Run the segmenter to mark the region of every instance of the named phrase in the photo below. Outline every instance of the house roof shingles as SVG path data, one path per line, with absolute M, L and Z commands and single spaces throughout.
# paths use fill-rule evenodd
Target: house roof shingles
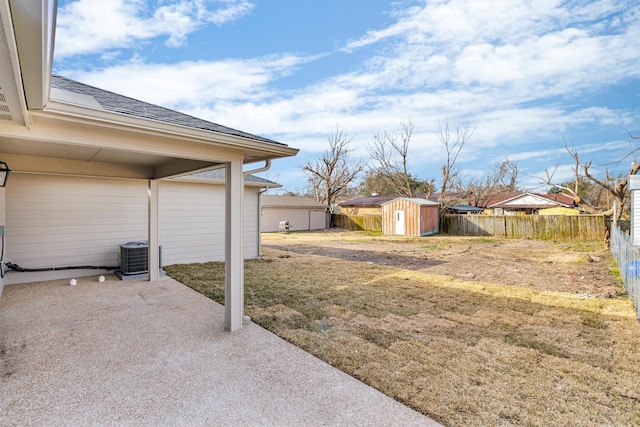
M 224 126 L 204 120 L 166 108 L 158 106 L 98 88 L 60 76 L 52 75 L 51 87 L 73 93 L 92 97 L 105 111 L 124 114 L 135 117 L 197 129 L 205 130 L 250 139 L 262 142 L 285 146 L 287 145 L 275 141 Z

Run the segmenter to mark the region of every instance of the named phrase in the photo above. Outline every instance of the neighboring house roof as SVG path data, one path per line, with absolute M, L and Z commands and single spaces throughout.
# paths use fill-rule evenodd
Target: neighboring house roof
M 207 130 L 256 140 L 281 145 L 285 145 L 266 138 L 254 135 L 204 120 L 166 108 L 141 101 L 82 83 L 61 76 L 53 75 L 51 81 L 51 98 L 71 102 L 75 101 L 66 92 L 85 96 L 83 103 L 89 103 L 93 107 L 107 111 L 183 126 L 196 129 Z M 91 104 L 91 100 L 85 97 L 90 97 L 96 102 Z
M 308 197 L 283 195 L 263 195 L 262 202 L 262 207 L 272 207 L 295 208 L 327 209 L 327 205 Z
M 475 205 L 479 207 L 486 208 L 493 205 L 498 204 L 506 200 L 511 199 L 518 196 L 524 193 L 500 193 L 502 194 L 488 195 L 490 196 L 482 195 L 478 196 L 474 202 Z
M 380 207 L 384 203 L 397 198 L 401 196 L 395 195 L 379 195 L 375 196 L 360 197 L 343 202 L 337 204 L 342 207 Z
M 449 209 L 454 211 L 461 212 L 481 212 L 485 210 L 482 208 L 477 207 L 469 205 L 454 205 L 449 207 Z
M 402 200 L 422 206 L 438 206 L 440 205 L 436 202 L 422 198 L 417 198 L 399 197 L 395 197 L 395 198 L 386 202 L 381 204 L 384 205 L 390 203 L 397 200 Z
M 547 208 L 555 206 L 572 207 L 575 205 L 572 198 L 566 195 L 560 194 L 544 194 L 524 193 L 519 193 L 515 194 L 507 194 L 494 197 L 486 202 L 485 207 L 492 208 L 515 209 L 521 209 L 525 208 L 532 209 L 538 209 Z
M 553 201 L 571 206 L 575 206 L 577 205 L 575 201 L 574 197 L 567 194 L 560 193 L 558 194 L 539 194 L 535 193 L 538 195 L 546 198 Z

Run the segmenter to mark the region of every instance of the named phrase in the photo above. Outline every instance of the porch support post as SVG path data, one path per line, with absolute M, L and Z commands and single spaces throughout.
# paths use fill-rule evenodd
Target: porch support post
M 159 256 L 159 227 L 158 223 L 159 219 L 159 180 L 149 180 L 149 197 L 148 220 L 148 257 L 149 281 L 155 281 L 159 280 L 159 271 L 160 267 Z
M 231 332 L 241 330 L 244 312 L 244 267 L 243 244 L 243 206 L 244 192 L 243 163 L 241 158 L 226 164 L 225 189 L 225 323 L 225 329 Z

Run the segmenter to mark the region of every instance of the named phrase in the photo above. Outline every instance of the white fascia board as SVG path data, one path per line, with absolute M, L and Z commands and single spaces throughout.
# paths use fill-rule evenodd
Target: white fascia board
M 264 205 L 263 203 L 262 207 L 266 209 L 298 209 L 307 210 L 326 211 L 328 207 L 324 206 L 299 206 L 277 205 Z
M 287 146 L 263 142 L 249 138 L 221 133 L 209 130 L 202 130 L 180 125 L 167 123 L 155 120 L 136 117 L 125 114 L 106 111 L 62 102 L 55 100 L 50 100 L 43 112 L 48 118 L 52 114 L 63 120 L 87 123 L 91 122 L 115 128 L 132 128 L 142 132 L 149 131 L 158 132 L 183 139 L 198 140 L 202 142 L 210 142 L 220 143 L 230 146 L 229 148 L 244 149 L 252 151 L 259 151 L 274 157 L 288 157 L 296 155 L 300 149 L 292 148 Z M 216 136 L 215 141 L 212 141 L 212 135 Z M 36 115 L 41 112 L 31 112 Z
M 217 185 L 225 185 L 225 179 L 216 179 L 196 177 L 185 175 L 175 178 L 171 178 L 171 181 L 187 182 Z M 244 183 L 245 187 L 268 188 L 280 188 L 283 186 L 278 183 L 270 183 L 247 181 L 245 179 Z

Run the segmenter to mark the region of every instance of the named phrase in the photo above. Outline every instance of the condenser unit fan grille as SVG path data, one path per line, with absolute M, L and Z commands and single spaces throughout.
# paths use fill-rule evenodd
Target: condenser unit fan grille
M 148 241 L 139 241 L 137 242 L 130 242 L 120 245 L 120 271 L 126 275 L 148 273 Z M 162 267 L 161 247 L 159 247 L 160 254 L 159 257 L 159 266 Z

